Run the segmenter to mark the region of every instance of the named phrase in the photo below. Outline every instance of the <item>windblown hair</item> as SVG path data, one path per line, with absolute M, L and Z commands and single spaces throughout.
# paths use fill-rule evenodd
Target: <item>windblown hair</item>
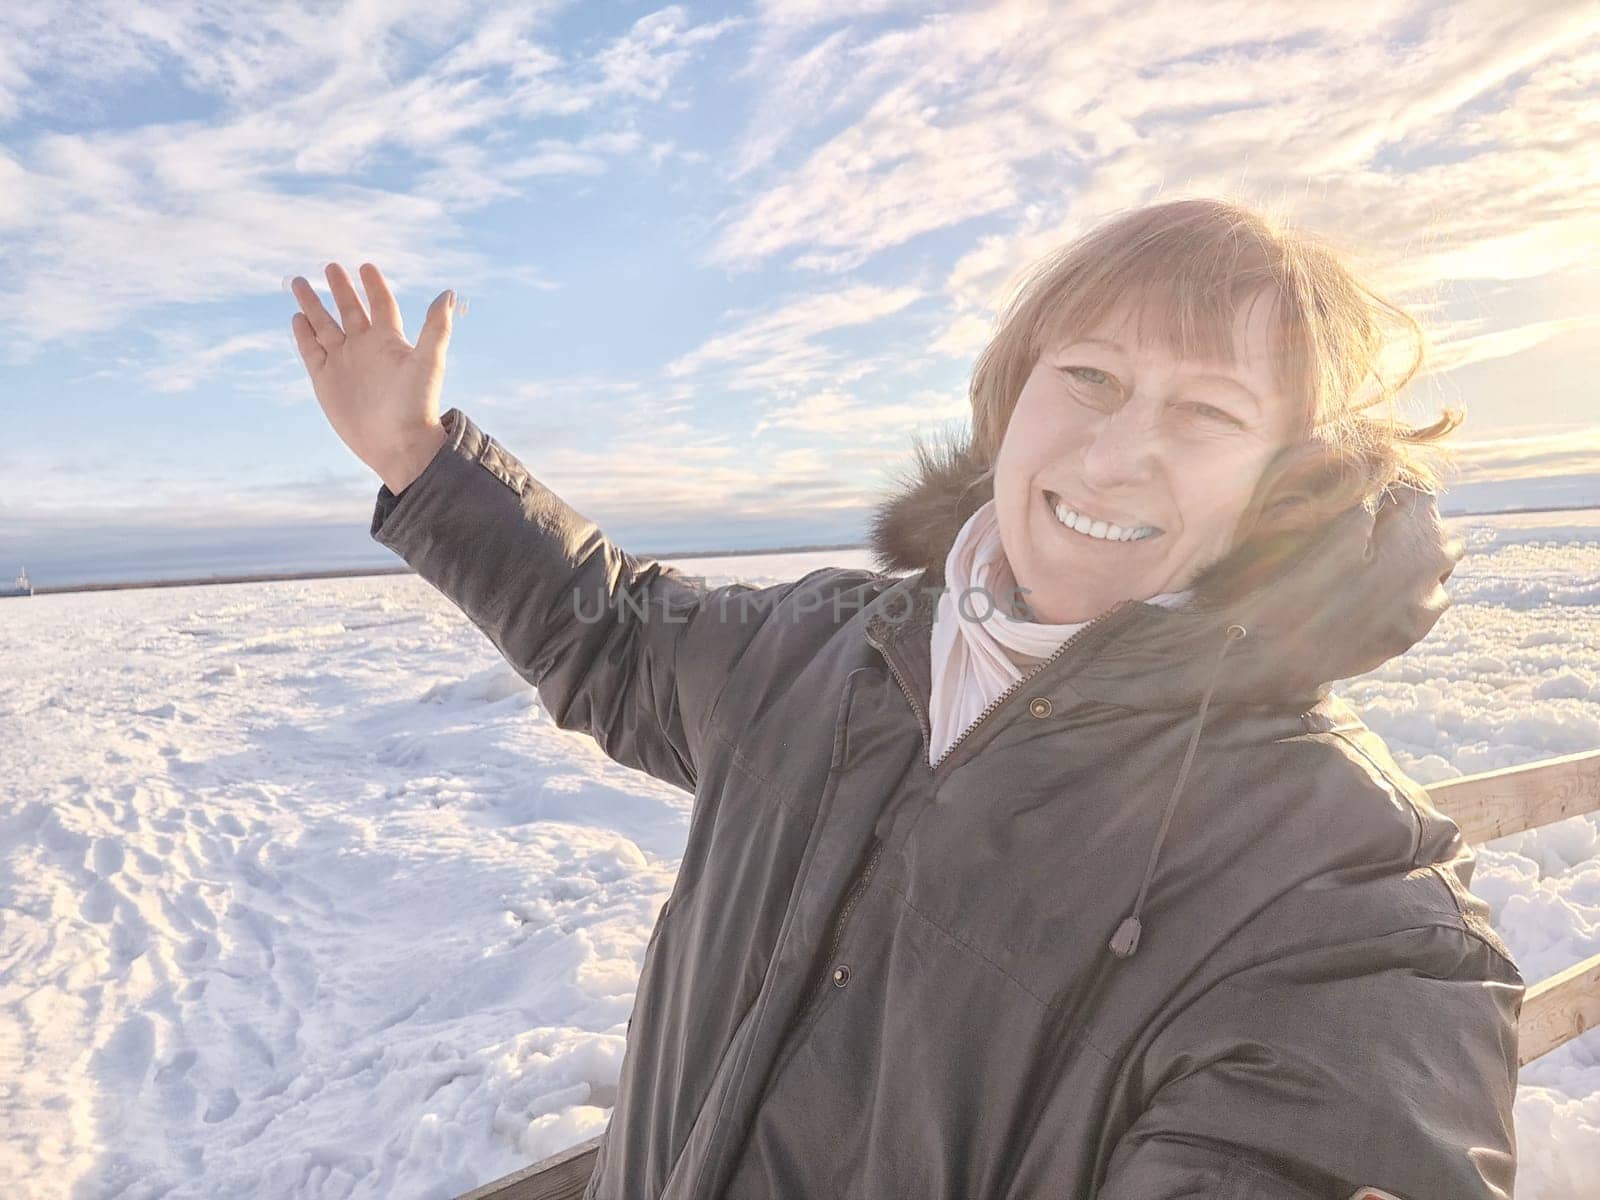
M 1387 488 L 1399 484 L 1435 493 L 1452 458 L 1440 441 L 1463 421 L 1462 411 L 1447 408 L 1433 424 L 1414 428 L 1395 418 L 1395 399 L 1420 370 L 1427 353 L 1427 337 L 1416 317 L 1368 288 L 1327 241 L 1234 200 L 1193 197 L 1145 206 L 1113 216 L 1039 260 L 1026 272 L 998 321 L 998 330 L 975 364 L 969 394 L 973 417 L 971 453 L 988 464 L 980 494 L 992 496 L 992 470 L 1013 410 L 1039 355 L 1065 334 L 1094 325 L 1125 300 L 1142 321 L 1152 316 L 1166 345 L 1179 357 L 1233 361 L 1233 326 L 1240 306 L 1268 288 L 1281 355 L 1274 362 L 1277 387 L 1298 409 L 1297 434 L 1267 466 L 1239 523 L 1231 553 L 1202 572 L 1192 585 L 1206 600 L 1225 599 L 1254 588 L 1337 514 L 1361 503 L 1374 512 Z M 1396 347 L 1409 351 L 1394 365 Z

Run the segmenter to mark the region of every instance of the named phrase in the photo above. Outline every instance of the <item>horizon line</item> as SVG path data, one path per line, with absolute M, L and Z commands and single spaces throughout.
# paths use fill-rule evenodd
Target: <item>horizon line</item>
M 33 587 L 31 595 L 169 587 L 202 586 L 221 584 L 396 575 L 416 573 L 410 566 L 351 567 L 279 572 L 255 572 L 239 574 L 59 584 Z M 868 542 L 813 544 L 768 548 L 738 549 L 701 549 L 665 552 L 631 551 L 635 556 L 664 562 L 677 559 L 733 557 L 870 548 Z M 9 595 L 0 590 L 0 599 L 25 598 L 25 594 Z
M 351 567 L 291 572 L 255 572 L 242 574 L 59 584 L 33 587 L 31 595 L 57 594 L 167 587 L 204 586 L 222 584 L 395 575 L 415 573 L 410 566 Z M 677 550 L 662 552 L 639 550 L 630 553 L 660 561 L 691 558 L 714 558 L 846 550 L 870 549 L 871 542 L 856 542 L 731 549 L 723 548 Z M 1440 510 L 1441 519 L 1548 512 L 1587 511 L 1600 509 L 1600 504 L 1539 506 L 1478 510 Z M 7 594 L 0 590 L 0 599 L 24 598 L 26 594 Z

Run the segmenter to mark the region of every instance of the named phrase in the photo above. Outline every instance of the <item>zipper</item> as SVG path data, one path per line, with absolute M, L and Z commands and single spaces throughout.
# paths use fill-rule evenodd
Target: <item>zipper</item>
M 1125 601 L 1083 625 L 1046 658 L 1010 686 L 987 707 L 930 768 L 936 776 L 950 760 L 952 753 L 1017 691 L 1058 659 L 1094 629 L 1126 609 L 1132 609 L 1133 602 Z M 870 857 L 848 892 L 845 904 L 834 924 L 833 933 L 824 962 L 824 970 L 830 973 L 849 916 L 870 879 L 883 850 L 883 839 L 877 837 Z M 929 730 L 931 723 L 914 691 L 908 686 L 892 656 L 870 630 L 866 634 L 867 641 L 882 652 L 893 676 L 918 718 L 924 751 L 921 761 L 926 765 L 931 748 Z M 824 974 L 795 1017 L 790 1029 L 796 1029 L 826 989 L 829 978 Z
M 948 773 L 947 767 L 953 754 L 1010 698 L 1096 629 L 1112 618 L 1135 607 L 1135 601 L 1124 600 L 1106 612 L 1090 620 L 1066 639 L 1050 655 L 1012 683 L 985 708 L 979 715 L 929 767 L 937 779 L 942 772 Z M 886 652 L 884 645 L 868 632 L 867 641 L 883 652 L 890 671 L 918 718 L 924 751 L 921 761 L 927 765 L 931 752 L 931 719 L 926 713 L 919 699 L 906 682 L 895 662 L 893 655 Z
M 1135 610 L 1135 601 L 1125 600 L 1086 623 L 1047 657 L 996 697 L 930 768 L 936 776 L 947 767 L 953 752 L 959 747 L 1014 694 L 1088 635 L 1118 615 Z M 833 933 L 824 962 L 824 974 L 790 1022 L 786 1036 L 795 1036 L 820 997 L 825 994 L 837 952 L 848 918 L 870 879 L 884 848 L 883 838 L 875 838 L 871 855 L 848 891 L 846 901 L 833 927 Z M 883 654 L 892 675 L 918 717 L 923 747 L 922 763 L 926 765 L 931 751 L 930 733 L 931 721 L 914 691 L 909 687 L 890 653 L 868 628 L 865 639 Z
M 931 721 L 912 689 L 907 685 L 891 655 L 887 653 L 883 644 L 876 640 L 869 631 L 866 636 L 869 643 L 883 653 L 891 674 L 902 691 L 918 720 L 918 725 L 923 747 L 923 752 L 920 762 L 927 763 L 931 754 L 931 742 L 930 737 Z
M 792 1022 L 790 1029 L 796 1031 L 821 995 L 825 993 L 837 951 L 848 917 L 868 883 L 883 849 L 882 839 L 875 839 L 875 845 L 866 865 L 849 892 L 846 902 L 834 925 L 833 936 L 824 959 L 824 968 L 827 972 L 810 994 Z

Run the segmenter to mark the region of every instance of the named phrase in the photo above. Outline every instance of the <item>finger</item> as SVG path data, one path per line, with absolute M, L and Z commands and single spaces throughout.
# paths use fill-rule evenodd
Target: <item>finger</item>
M 302 313 L 297 313 L 292 317 L 291 326 L 297 349 L 309 370 L 319 370 L 326 362 L 326 352 L 319 341 L 315 331 L 307 317 Z
M 344 335 L 339 325 L 326 310 L 308 280 L 297 276 L 291 282 L 292 290 L 307 321 L 324 349 L 336 348 L 344 342 Z
M 430 306 L 416 344 L 417 351 L 430 359 L 442 359 L 447 350 L 453 323 L 454 297 L 453 291 L 448 290 L 438 295 Z
M 360 266 L 359 272 L 366 291 L 373 324 L 389 328 L 403 335 L 402 317 L 397 302 L 376 264 L 366 263 Z
M 325 271 L 333 297 L 339 309 L 344 332 L 348 336 L 370 329 L 370 321 L 350 277 L 342 265 L 335 262 L 327 265 Z

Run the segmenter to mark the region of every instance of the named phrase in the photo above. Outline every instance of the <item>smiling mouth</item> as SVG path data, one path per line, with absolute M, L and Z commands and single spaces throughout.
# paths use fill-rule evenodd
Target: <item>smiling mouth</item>
M 1147 541 L 1162 535 L 1164 531 L 1157 527 L 1148 525 L 1121 526 L 1081 514 L 1064 505 L 1059 497 L 1045 490 L 1042 495 L 1051 520 L 1066 531 L 1077 535 L 1085 540 L 1096 541 L 1109 545 L 1130 544 Z

